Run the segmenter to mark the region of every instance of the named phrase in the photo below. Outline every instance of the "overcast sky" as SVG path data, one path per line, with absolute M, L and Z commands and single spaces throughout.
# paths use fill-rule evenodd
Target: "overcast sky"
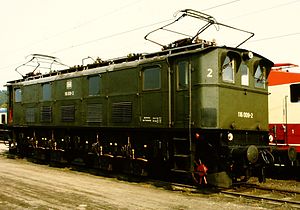
M 1 0 L 0 23 L 1 28 L 0 49 L 1 60 L 0 69 L 0 89 L 5 89 L 4 85 L 9 81 L 22 78 L 14 69 L 29 59 L 28 55 L 36 53 L 58 57 L 62 63 L 72 66 L 81 64 L 83 58 L 90 56 L 94 58 L 100 57 L 104 60 L 117 57 L 124 56 L 130 53 L 140 53 L 158 51 L 160 47 L 144 40 L 144 36 L 150 31 L 171 21 L 175 12 L 184 9 L 192 9 L 204 12 L 211 15 L 219 22 L 249 31 L 254 32 L 255 36 L 241 47 L 263 55 L 276 63 L 285 62 L 300 64 L 300 27 L 298 23 L 300 19 L 300 0 L 214 0 L 119 0 L 102 1 L 98 0 L 11 0 L 7 1 Z M 214 37 L 219 45 L 233 43 L 240 38 L 220 30 L 221 36 Z M 194 21 L 185 26 L 188 30 L 199 25 Z M 162 41 L 170 42 L 175 40 L 167 40 L 168 36 Z

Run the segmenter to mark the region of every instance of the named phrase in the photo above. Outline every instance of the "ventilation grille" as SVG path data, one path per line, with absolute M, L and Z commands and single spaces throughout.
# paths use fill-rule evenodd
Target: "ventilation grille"
M 120 102 L 116 103 L 113 103 L 112 106 L 112 122 L 115 123 L 130 123 L 132 119 L 132 102 Z
M 61 106 L 61 118 L 62 122 L 71 122 L 75 121 L 75 106 L 73 105 L 68 105 L 64 106 Z
M 26 122 L 29 123 L 34 123 L 35 121 L 35 108 L 27 108 L 26 111 Z
M 40 115 L 41 119 L 41 122 L 51 122 L 52 120 L 52 110 L 51 106 L 42 106 L 41 109 L 41 117 Z
M 98 103 L 94 103 L 92 104 L 88 104 L 87 107 L 87 122 L 102 122 L 102 104 Z

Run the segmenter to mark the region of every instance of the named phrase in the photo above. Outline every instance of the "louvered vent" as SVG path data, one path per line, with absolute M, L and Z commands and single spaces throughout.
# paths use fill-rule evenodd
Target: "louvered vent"
M 51 122 L 52 120 L 52 107 L 50 106 L 42 106 L 41 109 L 40 118 L 41 116 L 41 122 Z
M 115 123 L 130 123 L 132 119 L 132 102 L 120 102 L 116 103 L 113 103 L 112 106 L 112 122 Z
M 87 105 L 87 122 L 102 122 L 102 104 L 98 103 L 92 103 Z
M 75 106 L 73 105 L 68 105 L 64 106 L 61 106 L 61 118 L 62 122 L 71 122 L 75 121 Z
M 35 108 L 27 108 L 26 111 L 26 122 L 30 123 L 34 123 L 35 121 Z

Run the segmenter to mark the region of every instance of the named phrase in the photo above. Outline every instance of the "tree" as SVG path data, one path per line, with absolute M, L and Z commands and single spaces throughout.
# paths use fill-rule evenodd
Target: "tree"
M 5 90 L 0 90 L 0 108 L 7 108 L 8 99 L 7 95 L 7 91 Z

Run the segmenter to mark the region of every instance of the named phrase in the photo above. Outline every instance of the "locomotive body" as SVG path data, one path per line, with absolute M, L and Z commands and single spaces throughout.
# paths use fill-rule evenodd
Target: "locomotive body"
M 254 174 L 264 179 L 263 169 L 269 161 L 268 128 L 268 93 L 266 79 L 273 63 L 264 57 L 243 49 L 217 46 L 213 43 L 199 41 L 178 46 L 178 43 L 159 52 L 148 54 L 133 55 L 107 61 L 98 61 L 93 64 L 66 69 L 45 74 L 32 74 L 22 79 L 6 83 L 9 95 L 8 116 L 8 124 L 13 133 L 10 144 L 10 151 L 52 162 L 83 164 L 92 167 L 110 171 L 120 171 L 136 175 L 164 178 L 172 177 L 191 178 L 199 184 L 208 183 L 218 186 L 230 186 L 233 181 L 245 179 Z
M 19 152 L 43 158 L 48 158 L 52 161 L 69 161 L 79 160 L 84 163 L 110 170 L 113 166 L 113 158 L 135 160 L 139 166 L 140 172 L 148 170 L 152 174 L 160 173 L 167 174 L 171 171 L 178 172 L 190 172 L 194 170 L 194 161 L 201 161 L 208 169 L 208 174 L 215 174 L 226 171 L 226 175 L 235 176 L 244 175 L 245 170 L 258 164 L 259 150 L 266 147 L 268 143 L 267 96 L 267 88 L 264 82 L 271 65 L 269 61 L 258 55 L 246 61 L 242 60 L 242 54 L 248 51 L 231 48 L 210 46 L 202 49 L 199 45 L 172 53 L 155 54 L 137 60 L 101 66 L 101 64 L 65 70 L 49 74 L 32 77 L 8 83 L 9 101 L 9 124 L 14 132 L 12 147 L 16 146 Z M 260 74 L 261 80 L 255 79 L 255 74 Z M 120 168 L 127 164 L 120 164 Z

